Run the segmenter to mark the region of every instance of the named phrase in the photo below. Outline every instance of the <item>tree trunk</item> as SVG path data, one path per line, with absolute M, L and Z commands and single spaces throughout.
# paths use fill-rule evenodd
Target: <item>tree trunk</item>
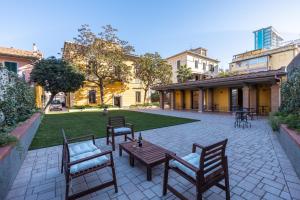
M 50 105 L 54 98 L 56 94 L 57 93 L 53 94 L 51 92 L 51 95 L 46 105 L 43 110 L 44 112 L 46 110 L 49 105 Z
M 148 87 L 147 89 L 144 89 L 144 105 L 146 102 L 146 96 L 148 91 Z
M 101 105 L 104 105 L 104 87 L 103 80 L 99 80 L 100 93 L 100 97 Z

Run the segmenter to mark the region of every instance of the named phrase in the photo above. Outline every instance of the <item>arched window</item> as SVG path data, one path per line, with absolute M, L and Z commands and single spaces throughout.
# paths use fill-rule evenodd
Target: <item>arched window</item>
M 96 91 L 94 90 L 90 90 L 89 93 L 89 103 L 91 104 L 95 104 L 96 102 Z

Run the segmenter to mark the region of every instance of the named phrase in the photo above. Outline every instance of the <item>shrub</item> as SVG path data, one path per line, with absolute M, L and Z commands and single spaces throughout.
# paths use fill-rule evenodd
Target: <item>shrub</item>
M 23 121 L 30 117 L 35 111 L 35 100 L 34 95 L 33 88 L 28 85 L 24 80 L 20 79 L 13 74 L 10 74 L 10 76 L 14 77 L 14 82 L 13 84 L 8 86 L 4 95 L 3 94 L 4 97 L 2 101 L 0 101 L 0 109 L 4 115 L 3 127 L 8 126 L 12 126 L 19 122 Z
M 151 102 L 159 102 L 159 97 L 160 99 L 159 94 L 157 91 L 153 93 L 151 93 Z
M 288 127 L 295 130 L 300 131 L 300 115 L 298 114 L 288 114 L 280 112 L 276 112 L 278 113 L 271 113 L 269 117 L 269 122 L 273 130 L 274 131 L 278 131 L 280 127 L 280 124 L 287 124 Z
M 155 106 L 159 106 L 159 103 L 157 102 L 152 102 L 152 103 L 138 104 L 130 105 L 130 108 L 143 107 Z
M 101 108 L 99 109 L 106 108 L 110 108 L 117 107 L 110 104 L 104 104 L 102 105 L 94 105 L 96 106 L 88 105 L 79 105 L 81 106 L 76 105 L 71 108 L 75 109 L 79 109 L 92 108 Z
M 285 123 L 289 126 L 287 127 L 298 130 L 300 129 L 300 116 L 296 114 L 290 114 L 285 118 L 284 123 Z
M 4 115 L 2 123 L 1 121 L 0 134 L 0 146 L 5 145 L 16 140 L 13 136 L 9 135 L 8 132 L 19 122 L 25 121 L 27 119 L 35 112 L 35 100 L 33 88 L 22 79 L 18 78 L 16 74 L 9 72 L 9 78 L 10 82 L 5 84 L 5 89 L 2 100 L 0 98 L 0 113 Z
M 110 108 L 117 107 L 111 104 L 102 104 L 104 105 L 99 105 L 96 107 L 101 108 Z
M 0 147 L 3 146 L 8 145 L 6 144 L 10 144 L 16 142 L 17 142 L 17 141 L 16 137 L 13 136 L 7 133 L 0 133 Z
M 269 122 L 271 127 L 273 131 L 278 131 L 280 127 L 280 122 L 281 124 L 280 119 L 280 117 L 275 113 L 271 113 L 269 116 Z

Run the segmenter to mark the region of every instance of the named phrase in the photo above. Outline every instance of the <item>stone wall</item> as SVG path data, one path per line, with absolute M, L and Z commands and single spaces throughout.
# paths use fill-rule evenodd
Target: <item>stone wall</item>
M 8 145 L 0 148 L 0 199 L 4 199 L 8 192 L 26 156 L 27 152 L 32 140 L 36 133 L 38 128 L 41 121 L 41 113 L 35 113 L 32 117 L 27 120 L 14 129 L 10 134 L 18 138 L 18 142 L 15 146 L 13 145 Z
M 289 129 L 285 124 L 281 125 L 280 130 L 277 134 L 279 140 L 281 145 L 285 151 L 295 170 L 300 179 L 300 135 L 296 133 L 296 131 Z

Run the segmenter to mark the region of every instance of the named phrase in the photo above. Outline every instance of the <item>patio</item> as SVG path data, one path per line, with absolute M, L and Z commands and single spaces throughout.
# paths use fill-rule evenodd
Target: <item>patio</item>
M 151 130 L 143 131 L 143 138 L 168 149 L 174 152 L 180 156 L 190 153 L 192 148 L 192 143 L 196 142 L 205 145 L 227 138 L 229 141 L 227 148 L 227 154 L 229 161 L 229 173 L 232 199 L 300 199 L 300 181 L 290 163 L 286 155 L 265 119 L 251 121 L 253 127 L 242 129 L 233 127 L 234 117 L 230 115 L 154 110 L 146 110 L 142 112 L 158 113 L 159 114 L 183 117 L 202 120 L 196 122 Z M 61 146 L 56 146 L 47 148 L 29 151 L 20 171 L 7 197 L 7 200 L 26 199 L 34 200 L 35 199 L 45 200 L 50 199 L 63 199 L 65 187 L 64 175 L 60 174 Z M 151 182 L 146 180 L 146 168 L 137 162 L 134 168 L 130 168 L 127 154 L 125 152 L 122 157 L 118 157 L 118 149 L 114 152 L 114 156 L 119 192 L 115 194 L 113 187 L 108 188 L 86 196 L 80 199 L 176 199 L 169 191 L 166 197 L 162 197 L 162 187 L 163 165 L 153 169 L 153 178 Z M 77 192 L 111 178 L 109 172 L 103 169 L 85 177 L 72 180 L 72 189 Z M 185 194 L 190 199 L 194 198 L 195 188 L 182 178 L 175 174 L 171 174 L 170 183 Z M 205 199 L 225 199 L 225 193 L 218 188 L 214 187 L 204 194 Z M 97 140 L 97 144 L 105 149 L 109 148 L 105 143 L 105 138 Z M 121 139 L 122 138 L 118 138 L 118 143 Z

